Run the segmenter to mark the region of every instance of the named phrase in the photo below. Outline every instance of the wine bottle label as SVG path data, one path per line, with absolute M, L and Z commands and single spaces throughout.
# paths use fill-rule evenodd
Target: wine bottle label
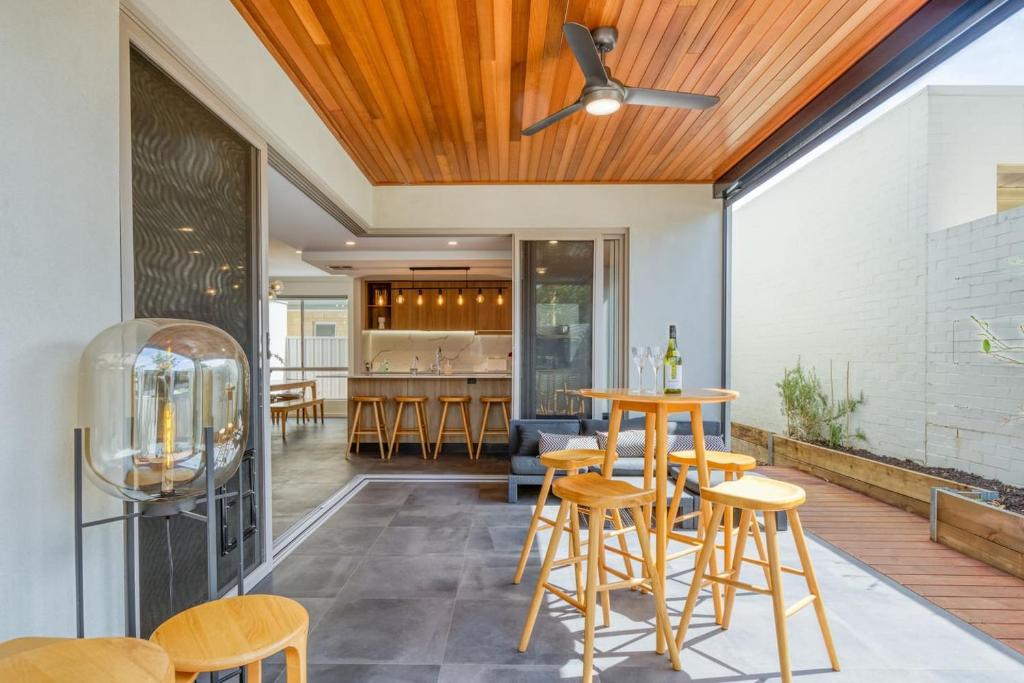
M 682 390 L 682 369 L 680 363 L 666 363 L 665 369 L 664 380 L 666 390 Z

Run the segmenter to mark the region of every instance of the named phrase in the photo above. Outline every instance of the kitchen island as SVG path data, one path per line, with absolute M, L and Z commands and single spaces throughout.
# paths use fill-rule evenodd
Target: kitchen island
M 436 439 L 441 412 L 439 396 L 464 395 L 470 397 L 469 411 L 471 420 L 470 429 L 474 439 L 478 439 L 483 408 L 480 398 L 484 396 L 511 396 L 512 375 L 508 373 L 488 372 L 454 372 L 450 374 L 396 372 L 392 373 L 375 372 L 350 375 L 348 381 L 348 396 L 379 396 L 385 398 L 385 411 L 389 438 L 394 426 L 393 422 L 396 410 L 394 400 L 396 396 L 426 396 L 427 429 L 432 444 Z M 500 409 L 492 408 L 488 423 L 492 429 L 498 427 L 502 421 Z M 413 429 L 415 424 L 414 411 L 406 410 L 403 415 L 403 427 Z M 457 428 L 460 420 L 456 412 L 449 411 L 448 422 L 449 429 Z M 497 435 L 487 436 L 486 444 L 504 444 L 506 440 Z M 445 436 L 445 444 L 457 444 L 462 440 L 455 437 Z M 399 441 L 411 443 L 416 441 L 415 436 L 402 436 Z M 353 419 L 353 402 L 349 401 L 349 421 Z M 369 419 L 364 410 L 364 424 L 369 424 Z

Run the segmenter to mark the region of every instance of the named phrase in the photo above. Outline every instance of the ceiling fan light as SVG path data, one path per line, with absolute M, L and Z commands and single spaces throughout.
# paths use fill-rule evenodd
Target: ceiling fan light
M 583 99 L 583 103 L 586 110 L 589 114 L 601 116 L 611 114 L 618 111 L 622 103 L 623 95 L 618 89 L 610 87 L 600 87 L 584 94 Z

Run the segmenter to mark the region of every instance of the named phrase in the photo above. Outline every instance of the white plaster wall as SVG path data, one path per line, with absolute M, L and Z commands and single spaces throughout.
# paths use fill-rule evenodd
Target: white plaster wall
M 927 98 L 921 93 L 763 193 L 734 208 L 733 269 L 733 385 L 742 395 L 734 407 L 734 420 L 781 431 L 785 426 L 775 385 L 798 358 L 828 382 L 830 360 L 836 370 L 836 393 L 842 392 L 846 363 L 850 362 L 852 392 L 863 391 L 867 399 L 855 421 L 869 436 L 868 448 L 894 456 L 923 458 L 925 410 L 923 351 L 926 255 L 925 247 Z
M 74 635 L 72 431 L 77 422 L 77 367 L 83 347 L 102 329 L 121 320 L 118 194 L 117 0 L 78 0 L 63 2 L 4 2 L 0 24 L 0 79 L 4 94 L 0 123 L 0 274 L 17 288 L 6 293 L 0 305 L 0 523 L 0 641 L 22 635 Z M 116 633 L 121 623 L 118 583 L 122 566 L 117 528 L 97 529 L 86 532 L 87 633 Z M 121 509 L 87 482 L 87 519 L 114 514 Z
M 376 187 L 374 212 L 379 228 L 482 230 L 546 229 L 552 231 L 571 229 L 629 228 L 629 335 L 631 344 L 664 344 L 669 324 L 677 323 L 686 382 L 690 386 L 720 386 L 721 378 L 721 201 L 714 199 L 709 185 L 484 185 L 476 186 L 440 186 Z
M 1024 87 L 1014 86 L 933 86 L 928 89 L 929 109 L 928 229 L 933 232 L 993 214 L 997 211 L 996 192 L 997 165 L 1001 163 L 1024 164 Z

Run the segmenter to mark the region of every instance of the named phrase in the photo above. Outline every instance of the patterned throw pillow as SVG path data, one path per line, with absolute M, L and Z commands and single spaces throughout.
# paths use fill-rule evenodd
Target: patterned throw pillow
M 643 430 L 620 431 L 616 446 L 616 450 L 619 457 L 644 457 L 645 434 Z M 692 450 L 694 446 L 693 435 L 674 434 L 668 436 L 668 448 L 669 452 L 681 450 Z M 725 450 L 724 439 L 720 436 L 704 436 L 705 450 Z M 597 432 L 597 439 L 598 447 L 603 450 L 607 448 L 608 438 L 607 432 Z
M 543 454 L 554 451 L 572 449 L 598 449 L 598 444 L 597 439 L 592 435 L 582 435 L 558 433 L 551 433 L 539 431 L 539 453 Z

